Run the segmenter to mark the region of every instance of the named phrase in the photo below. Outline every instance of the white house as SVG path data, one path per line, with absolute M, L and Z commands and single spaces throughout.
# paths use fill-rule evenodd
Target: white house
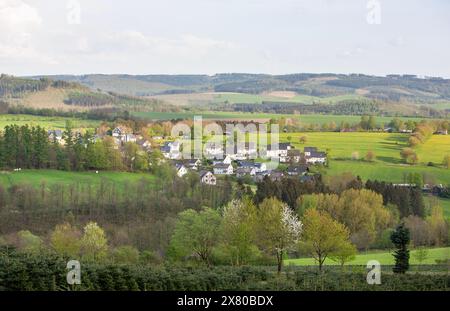
M 238 167 L 236 170 L 236 177 L 242 177 L 246 175 L 255 176 L 257 174 L 256 169 L 255 167 Z
M 180 146 L 179 142 L 165 142 L 160 148 L 160 150 L 164 157 L 170 159 L 180 159 L 181 157 Z
M 290 143 L 279 143 L 277 148 L 270 145 L 267 146 L 266 155 L 268 157 L 276 158 L 277 157 L 286 157 L 288 153 L 288 151 L 292 149 Z
M 185 166 L 181 164 L 176 164 L 177 175 L 178 177 L 182 177 L 188 173 L 188 172 Z
M 216 185 L 217 181 L 217 180 L 213 173 L 209 171 L 201 171 L 200 174 L 200 179 L 201 183 L 209 185 Z
M 186 160 L 184 164 L 187 168 L 194 170 L 198 170 L 202 163 L 199 159 L 188 159 L 190 160 Z
M 50 141 L 57 140 L 55 141 L 59 143 L 62 144 L 64 143 L 63 137 L 63 134 L 61 130 L 48 130 L 48 137 Z
M 118 137 L 122 136 L 123 132 L 123 130 L 119 127 L 117 127 L 113 129 L 112 132 L 112 136 L 114 137 Z
M 280 156 L 280 162 L 283 163 L 287 163 L 289 162 L 296 163 L 300 162 L 301 157 L 301 153 L 300 150 L 292 149 L 290 151 L 289 149 L 286 156 Z
M 238 162 L 238 166 L 241 168 L 255 169 L 255 173 L 258 173 L 267 171 L 267 168 L 265 163 L 261 163 L 249 162 L 242 161 Z
M 311 153 L 316 152 L 317 152 L 317 148 L 315 147 L 304 147 L 304 153 L 306 157 L 310 157 L 311 155 Z
M 133 134 L 126 134 L 122 136 L 122 141 L 126 143 L 129 142 L 136 142 L 137 140 L 136 136 Z
M 249 142 L 242 144 L 234 143 L 232 147 L 227 146 L 226 151 L 226 156 L 228 156 L 233 160 L 244 160 L 250 158 L 257 158 L 257 144 L 254 142 Z
M 267 170 L 267 168 L 266 163 L 255 163 L 255 166 L 257 173 L 262 172 L 266 172 Z
M 233 168 L 234 167 L 230 164 L 227 164 L 221 163 L 213 166 L 213 171 L 215 175 L 232 175 L 234 171 Z
M 232 162 L 232 160 L 230 156 L 228 155 L 223 159 L 222 163 L 227 164 L 231 164 Z
M 316 163 L 324 164 L 326 161 L 326 153 L 324 152 L 310 152 L 308 157 L 305 153 L 305 159 L 306 163 L 311 164 L 318 164 Z
M 222 157 L 223 155 L 223 147 L 221 143 L 209 142 L 205 144 L 204 149 L 205 154 L 212 157 Z
M 292 176 L 305 175 L 309 170 L 307 166 L 301 165 L 303 166 L 292 166 L 288 167 L 287 171 L 288 175 Z

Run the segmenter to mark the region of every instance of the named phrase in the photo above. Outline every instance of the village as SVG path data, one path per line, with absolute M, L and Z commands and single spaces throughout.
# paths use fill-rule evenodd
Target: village
M 201 183 L 214 186 L 220 176 L 234 176 L 239 179 L 246 178 L 255 182 L 260 182 L 266 176 L 275 181 L 287 176 L 298 177 L 303 181 L 311 179 L 310 167 L 316 165 L 324 165 L 328 162 L 326 152 L 319 151 L 316 147 L 304 147 L 303 150 L 297 149 L 289 142 L 281 142 L 275 147 L 269 144 L 266 148 L 259 150 L 256 143 L 249 142 L 241 144 L 235 144 L 231 150 L 224 148 L 224 144 L 218 143 L 205 143 L 203 147 L 204 153 L 204 159 L 183 159 L 182 145 L 180 141 L 160 136 L 153 136 L 149 139 L 145 139 L 142 135 L 132 133 L 125 127 L 118 126 L 102 134 L 96 134 L 91 137 L 92 142 L 97 142 L 110 135 L 114 142 L 114 149 L 121 150 L 128 142 L 138 145 L 141 153 L 157 153 L 161 155 L 161 161 L 169 163 L 175 170 L 177 176 L 181 178 L 190 172 L 198 173 Z M 62 130 L 48 130 L 49 140 L 64 145 L 64 134 Z M 267 159 L 271 159 L 280 164 L 277 168 L 268 168 Z M 263 154 L 264 158 L 257 156 Z

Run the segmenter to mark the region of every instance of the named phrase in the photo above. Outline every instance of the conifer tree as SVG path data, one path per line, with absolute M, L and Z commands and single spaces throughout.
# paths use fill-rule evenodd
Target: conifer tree
M 406 272 L 409 268 L 409 262 L 410 254 L 408 249 L 408 245 L 410 241 L 410 233 L 408 227 L 407 229 L 402 222 L 391 235 L 391 240 L 396 248 L 396 250 L 393 255 L 395 258 L 395 265 L 393 268 L 393 272 L 402 274 Z

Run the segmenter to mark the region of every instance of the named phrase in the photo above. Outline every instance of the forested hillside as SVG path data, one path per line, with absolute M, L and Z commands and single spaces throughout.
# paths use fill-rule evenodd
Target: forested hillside
M 114 92 L 104 92 L 100 90 L 92 90 L 88 87 L 76 82 L 71 82 L 60 80 L 55 80 L 44 77 L 37 79 L 15 77 L 4 74 L 0 76 L 0 101 L 3 112 L 13 112 L 19 110 L 33 109 L 37 110 L 42 109 L 50 109 L 62 111 L 84 111 L 89 109 L 106 108 L 122 110 L 145 111 L 170 111 L 171 106 L 163 103 L 159 100 L 119 94 Z
M 401 100 L 424 101 L 450 100 L 450 80 L 437 77 L 420 78 L 412 75 L 392 75 L 381 77 L 358 74 L 345 75 L 341 74 L 316 74 L 302 73 L 300 74 L 278 75 L 256 74 L 218 74 L 210 76 L 204 75 L 104 75 L 64 76 L 54 76 L 53 79 L 76 82 L 95 89 L 99 88 L 106 91 L 112 91 L 134 95 L 148 95 L 199 92 L 207 91 L 222 92 L 233 92 L 255 94 L 273 91 L 291 91 L 301 94 L 322 97 L 349 94 L 360 94 L 368 98 L 397 101 Z

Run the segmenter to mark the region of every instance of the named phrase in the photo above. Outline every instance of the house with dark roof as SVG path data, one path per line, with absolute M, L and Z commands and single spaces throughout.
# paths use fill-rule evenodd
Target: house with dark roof
M 317 152 L 317 147 L 304 147 L 304 153 L 306 157 L 309 157 L 310 156 L 312 152 Z
M 287 170 L 287 174 L 291 176 L 296 176 L 305 175 L 308 171 L 309 173 L 309 169 L 307 166 L 303 165 L 298 165 L 294 166 L 289 166 Z
M 270 143 L 267 147 L 266 152 L 266 156 L 272 158 L 283 157 L 287 156 L 288 151 L 292 149 L 294 149 L 293 148 L 290 143 L 279 143 L 278 146 L 272 146 Z
M 182 177 L 188 173 L 187 169 L 183 164 L 177 163 L 175 165 L 177 173 L 178 178 L 179 177 Z
M 310 152 L 309 157 L 308 155 L 307 157 L 305 153 L 305 160 L 307 164 L 324 164 L 326 161 L 327 157 L 325 152 Z
M 229 164 L 220 163 L 213 166 L 213 171 L 215 175 L 232 175 L 234 171 L 233 166 L 230 164 Z
M 209 185 L 216 185 L 217 181 L 217 179 L 212 172 L 208 171 L 200 171 L 199 174 L 201 183 Z
M 251 158 L 256 158 L 257 156 L 257 144 L 254 142 L 247 142 L 242 144 L 234 143 L 232 146 L 228 145 L 226 147 L 225 154 L 234 160 L 243 160 Z
M 199 159 L 187 159 L 189 160 L 185 160 L 183 164 L 188 168 L 192 170 L 198 170 L 202 163 Z
M 47 132 L 49 140 L 51 141 L 56 140 L 59 144 L 63 143 L 63 134 L 62 130 L 48 130 Z
M 301 154 L 300 150 L 295 149 L 291 149 L 290 151 L 289 149 L 286 156 L 280 156 L 280 162 L 283 163 L 299 163 L 301 159 Z
M 235 172 L 236 173 L 236 177 L 241 178 L 239 177 L 243 177 L 247 175 L 253 176 L 257 174 L 256 169 L 255 167 L 238 167 Z

